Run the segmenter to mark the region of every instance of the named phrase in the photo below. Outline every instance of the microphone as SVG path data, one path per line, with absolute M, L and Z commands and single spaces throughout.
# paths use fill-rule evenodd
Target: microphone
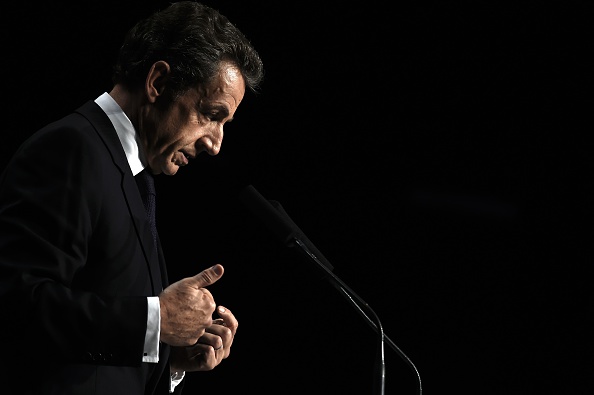
M 300 251 L 316 261 L 322 270 L 327 274 L 333 270 L 333 266 L 329 262 L 293 221 L 279 202 L 272 200 L 268 200 L 261 195 L 252 185 L 248 185 L 239 192 L 239 199 L 255 216 L 259 218 L 268 229 L 286 246 L 292 248 L 298 246 Z

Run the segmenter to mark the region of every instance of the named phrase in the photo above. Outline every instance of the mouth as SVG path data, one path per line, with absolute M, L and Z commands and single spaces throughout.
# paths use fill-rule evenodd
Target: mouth
M 189 162 L 189 160 L 194 159 L 193 155 L 185 151 L 180 150 L 173 156 L 172 161 L 179 166 L 186 166 Z

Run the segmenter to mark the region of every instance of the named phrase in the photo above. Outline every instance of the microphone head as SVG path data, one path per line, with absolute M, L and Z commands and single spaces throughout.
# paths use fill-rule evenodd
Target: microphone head
M 261 220 L 264 224 L 282 244 L 289 246 L 293 246 L 293 241 L 298 234 L 297 230 L 287 216 L 283 215 L 284 209 L 281 213 L 272 203 L 266 199 L 250 184 L 241 190 L 239 194 L 239 199 L 255 216 Z
M 283 244 L 288 247 L 296 247 L 298 239 L 305 245 L 316 258 L 319 264 L 325 266 L 328 270 L 332 271 L 333 267 L 330 263 L 293 221 L 279 202 L 265 199 L 252 185 L 247 185 L 239 194 L 239 199 L 256 217 L 260 219 L 263 223 L 274 235 Z M 302 248 L 296 248 L 303 254 L 304 252 Z

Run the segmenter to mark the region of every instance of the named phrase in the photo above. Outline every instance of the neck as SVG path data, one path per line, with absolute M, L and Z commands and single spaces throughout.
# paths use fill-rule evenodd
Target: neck
M 128 90 L 121 85 L 115 85 L 109 93 L 109 94 L 116 102 L 122 109 L 137 130 L 138 116 L 139 110 L 141 105 L 139 96 Z

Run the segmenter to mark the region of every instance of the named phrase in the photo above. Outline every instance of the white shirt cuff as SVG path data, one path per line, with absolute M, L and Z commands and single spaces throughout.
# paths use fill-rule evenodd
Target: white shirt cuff
M 147 327 L 144 345 L 143 362 L 155 363 L 159 362 L 159 350 L 160 328 L 160 306 L 159 299 L 156 295 L 155 297 L 147 297 L 148 310 L 147 319 Z

